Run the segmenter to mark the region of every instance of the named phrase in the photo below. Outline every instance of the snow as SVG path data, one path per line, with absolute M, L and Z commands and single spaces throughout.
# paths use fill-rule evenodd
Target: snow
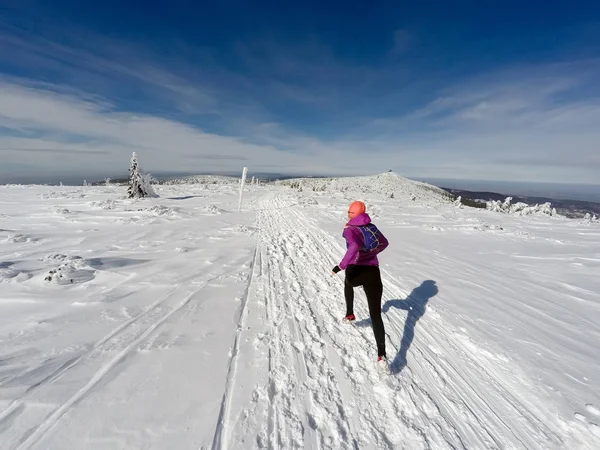
M 338 449 L 342 448 L 437 449 L 600 449 L 600 277 L 600 223 L 544 214 L 522 215 L 455 206 L 441 190 L 388 173 L 365 178 L 309 179 L 246 186 L 242 211 L 238 211 L 239 180 L 200 177 L 155 187 L 159 198 L 127 199 L 125 186 L 0 186 L 0 449 L 255 449 Z M 344 324 L 343 275 L 332 276 L 331 268 L 341 260 L 345 247 L 341 234 L 349 201 L 361 199 L 391 245 L 380 257 L 384 288 L 383 313 L 392 375 L 381 377 L 364 294 L 357 289 L 355 325 Z
M 531 206 L 523 202 L 518 202 L 514 204 L 511 203 L 513 197 L 507 197 L 504 202 L 496 201 L 490 201 L 486 202 L 486 208 L 493 211 L 500 212 L 523 215 L 545 215 L 556 216 L 557 214 L 556 209 L 551 207 L 551 203 L 547 202 L 540 205 L 538 204 Z

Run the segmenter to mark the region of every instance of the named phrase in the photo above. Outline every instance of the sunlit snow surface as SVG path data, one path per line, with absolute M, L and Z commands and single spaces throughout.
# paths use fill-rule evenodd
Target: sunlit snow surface
M 236 181 L 156 186 L 159 199 L 125 200 L 125 187 L 0 186 L 0 449 L 455 449 L 599 449 L 600 440 L 600 223 L 541 215 L 521 216 L 454 206 L 439 190 L 389 174 L 359 179 L 302 180 L 299 186 L 275 185 L 247 186 L 240 212 Z M 341 234 L 349 201 L 362 199 L 391 245 L 380 257 L 384 288 L 383 311 L 392 376 L 382 378 L 375 367 L 376 353 L 364 294 L 357 288 L 356 325 L 344 325 L 343 275 L 331 276 L 331 268 L 340 261 L 346 248 Z

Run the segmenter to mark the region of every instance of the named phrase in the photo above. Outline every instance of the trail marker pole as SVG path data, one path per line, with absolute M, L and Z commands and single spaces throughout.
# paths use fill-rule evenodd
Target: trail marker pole
M 244 167 L 243 169 L 242 176 L 240 184 L 240 189 L 239 202 L 238 211 L 241 211 L 242 202 L 242 198 L 247 172 L 247 167 Z

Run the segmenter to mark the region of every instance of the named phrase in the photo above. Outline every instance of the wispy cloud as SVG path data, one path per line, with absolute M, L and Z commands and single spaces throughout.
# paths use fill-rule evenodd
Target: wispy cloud
M 600 129 L 600 61 L 593 60 L 500 67 L 494 72 L 464 74 L 463 78 L 446 78 L 447 73 L 421 73 L 403 63 L 387 61 L 369 66 L 342 60 L 316 38 L 294 45 L 279 43 L 274 39 L 236 44 L 234 51 L 238 68 L 227 67 L 210 49 L 192 47 L 177 41 L 170 42 L 173 52 L 161 52 L 145 45 L 108 39 L 83 30 L 33 34 L 7 25 L 0 32 L 0 59 L 10 64 L 0 82 L 0 171 L 60 171 L 93 170 L 110 177 L 117 166 L 125 170 L 132 150 L 138 152 L 144 166 L 153 171 L 200 171 L 233 169 L 246 164 L 258 170 L 269 169 L 299 173 L 373 173 L 391 169 L 413 176 L 481 178 L 597 182 Z M 409 55 L 418 43 L 417 35 L 398 29 L 388 43 L 396 55 Z
M 559 123 L 570 126 L 584 117 L 589 111 L 599 106 L 598 89 L 594 89 L 600 70 L 600 61 L 591 60 L 574 63 L 552 64 L 544 64 L 516 67 L 489 75 L 469 78 L 456 86 L 446 89 L 442 96 L 418 112 L 421 119 L 432 118 L 436 124 L 455 127 L 465 127 L 506 128 L 507 123 L 514 127 L 542 127 Z
M 177 75 L 177 63 L 170 68 L 163 66 L 167 61 L 158 62 L 153 52 L 139 44 L 117 41 L 82 30 L 59 31 L 52 29 L 48 34 L 61 36 L 61 42 L 45 37 L 42 33 L 32 33 L 5 24 L 0 34 L 0 55 L 4 61 L 10 62 L 11 67 L 41 74 L 43 78 L 60 82 L 66 85 L 88 86 L 88 91 L 94 90 L 104 94 L 111 92 L 124 98 L 129 94 L 140 91 L 148 95 L 155 95 L 155 101 L 171 102 L 188 109 L 194 104 L 194 110 L 213 113 L 217 102 L 211 90 Z
M 600 77 L 600 60 L 587 60 L 574 62 L 517 66 L 490 74 L 470 77 L 442 89 L 435 100 L 405 115 L 374 120 L 367 126 L 375 128 L 383 135 L 408 143 L 431 156 L 435 163 L 427 172 L 432 176 L 447 176 L 473 178 L 493 177 L 497 179 L 598 182 L 597 174 L 600 169 L 598 146 L 600 139 L 600 99 L 597 83 Z M 413 161 L 420 159 L 415 155 Z
M 0 82 L 0 128 L 13 132 L 0 134 L 0 175 L 8 175 L 18 166 L 21 173 L 28 174 L 41 170 L 47 175 L 79 172 L 86 177 L 91 175 L 114 176 L 116 172 L 125 172 L 132 151 L 136 151 L 146 169 L 161 172 L 237 170 L 243 165 L 251 165 L 254 171 L 275 169 L 279 172 L 306 174 L 360 173 L 365 167 L 358 168 L 353 158 L 345 159 L 353 153 L 358 158 L 359 146 L 329 145 L 317 139 L 289 134 L 275 124 L 258 125 L 252 138 L 224 136 L 205 132 L 191 125 L 151 115 L 113 110 L 108 102 L 91 100 L 89 96 L 79 97 L 72 92 L 67 93 L 60 87 L 52 91 L 49 84 L 43 88 L 26 86 L 27 82 L 18 83 L 13 82 Z M 383 170 L 375 164 L 370 170 Z M 263 141 L 259 145 L 250 141 Z M 30 157 L 32 153 L 36 154 L 35 160 Z
M 308 163 L 298 156 L 278 151 L 272 147 L 250 144 L 234 138 L 206 133 L 192 126 L 153 116 L 112 111 L 103 104 L 97 104 L 68 95 L 6 83 L 0 83 L 0 126 L 17 131 L 24 135 L 35 133 L 38 138 L 7 136 L 0 136 L 0 154 L 4 162 L 3 167 L 10 167 L 11 163 L 57 172 L 75 170 L 88 170 L 91 166 L 96 171 L 114 171 L 120 162 L 124 171 L 131 151 L 137 151 L 143 163 L 152 170 L 175 171 L 184 169 L 211 170 L 211 162 L 199 166 L 196 158 L 213 159 L 217 150 L 220 159 L 246 161 L 250 156 L 256 165 L 279 160 L 283 166 L 288 163 Z M 31 150 L 39 153 L 36 161 L 32 163 L 30 156 Z M 61 157 L 66 152 L 70 153 L 68 158 Z

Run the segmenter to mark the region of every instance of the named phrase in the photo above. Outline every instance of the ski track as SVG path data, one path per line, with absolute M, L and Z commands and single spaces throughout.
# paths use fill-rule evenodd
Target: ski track
M 101 350 L 102 346 L 119 334 L 124 330 L 147 315 L 154 310 L 179 289 L 178 286 L 146 308 L 140 313 L 131 319 L 124 322 L 98 341 L 90 346 L 87 351 L 80 355 L 71 359 L 62 365 L 52 374 L 28 388 L 23 395 L 13 401 L 0 415 L 0 424 L 16 410 L 20 408 L 23 404 L 39 390 L 59 379 L 71 369 L 82 361 L 91 357 L 93 353 Z M 14 378 L 24 375 L 24 372 L 13 377 Z M 27 371 L 32 370 L 28 368 Z
M 321 420 L 326 417 L 337 417 L 342 406 L 339 394 L 335 387 L 328 385 L 331 369 L 325 363 L 324 342 L 319 336 L 321 331 L 316 328 L 313 317 L 309 322 L 306 307 L 298 281 L 289 270 L 290 257 L 286 250 L 285 237 L 280 234 L 279 224 L 274 218 L 279 214 L 278 209 L 281 205 L 277 204 L 274 209 L 262 212 L 259 220 L 266 233 L 263 240 L 266 256 L 263 273 L 267 274 L 268 291 L 267 306 L 269 321 L 273 325 L 272 344 L 269 351 L 269 413 L 268 448 L 335 448 L 329 442 L 337 442 L 337 437 L 347 435 L 348 427 L 343 418 L 329 429 L 319 427 Z M 312 385 L 315 380 L 326 381 L 324 386 Z
M 271 327 L 268 349 L 268 381 L 258 389 L 269 393 L 255 407 L 256 411 L 266 411 L 267 419 L 266 442 L 258 448 L 278 449 L 297 448 L 322 449 L 349 448 L 430 448 L 441 449 L 474 448 L 498 449 L 513 448 L 576 448 L 569 439 L 567 425 L 544 409 L 543 401 L 537 401 L 535 385 L 515 368 L 480 347 L 465 334 L 458 332 L 433 311 L 427 313 L 427 326 L 420 326 L 405 311 L 390 309 L 384 316 L 388 356 L 392 360 L 402 341 L 406 320 L 414 321 L 415 337 L 409 351 L 410 367 L 405 361 L 395 362 L 392 377 L 381 380 L 375 367 L 376 349 L 370 324 L 353 326 L 341 323 L 344 310 L 343 286 L 339 277 L 331 277 L 331 268 L 344 252 L 341 240 L 322 231 L 297 207 L 295 199 L 274 194 L 264 199 L 258 211 L 257 223 L 260 230 L 260 276 L 265 297 L 267 321 Z M 382 270 L 384 281 L 384 299 L 399 298 L 416 301 L 387 270 Z M 358 289 L 354 307 L 359 318 L 368 316 L 364 294 Z M 529 386 L 528 395 L 515 396 L 511 392 L 523 392 L 523 386 Z M 255 442 L 263 442 L 258 435 Z
M 13 449 L 18 450 L 29 449 L 41 441 L 44 437 L 59 421 L 72 406 L 83 399 L 109 372 L 134 351 L 161 325 L 176 313 L 183 309 L 206 284 L 222 278 L 225 274 L 219 274 L 203 280 L 197 280 L 193 285 L 193 289 L 183 289 L 179 284 L 138 314 L 124 322 L 102 338 L 93 344 L 82 354 L 67 361 L 50 375 L 30 387 L 19 397 L 0 413 L 0 429 L 6 421 L 11 420 L 25 408 L 27 402 L 34 396 L 65 376 L 76 367 L 96 363 L 101 360 L 104 355 L 116 349 L 122 349 L 115 357 L 106 362 L 101 362 L 99 368 L 95 370 L 87 383 L 80 388 L 69 398 L 57 407 L 39 424 L 24 435 Z M 183 301 L 176 301 L 183 296 Z
M 228 418 L 233 387 L 235 383 L 237 370 L 237 360 L 239 344 L 244 328 L 245 320 L 247 313 L 247 305 L 251 286 L 253 281 L 256 277 L 256 264 L 260 257 L 259 251 L 257 246 L 250 269 L 251 272 L 245 292 L 242 297 L 239 314 L 239 318 L 227 371 L 225 391 L 223 397 L 215 434 L 211 448 L 215 450 L 227 449 L 226 442 L 223 441 L 223 435 L 226 435 L 229 422 Z

